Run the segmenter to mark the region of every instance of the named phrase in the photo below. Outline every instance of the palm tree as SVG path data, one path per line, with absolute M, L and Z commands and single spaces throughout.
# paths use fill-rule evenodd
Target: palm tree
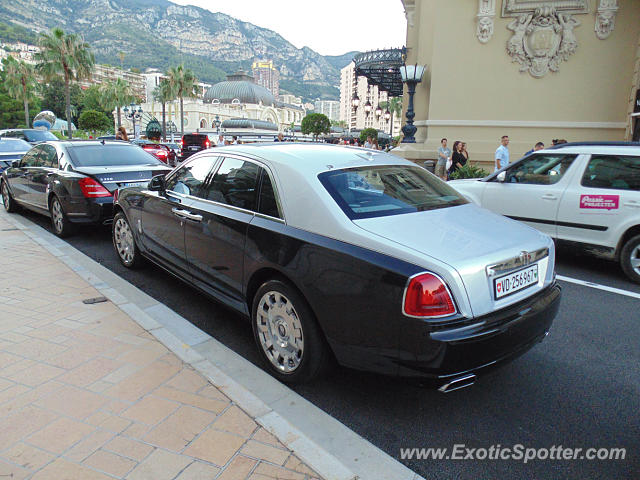
M 6 75 L 5 84 L 9 95 L 17 100 L 22 100 L 24 104 L 25 122 L 26 127 L 29 128 L 30 124 L 29 115 L 29 107 L 28 103 L 35 86 L 34 77 L 35 79 L 35 72 L 33 67 L 23 61 L 17 61 L 10 56 L 6 66 Z
M 195 96 L 195 91 L 197 79 L 190 69 L 185 69 L 183 64 L 176 67 L 171 67 L 167 74 L 169 82 L 175 94 L 180 99 L 180 115 L 181 135 L 184 135 L 184 125 L 183 102 L 184 96 L 192 97 Z
M 113 110 L 115 108 L 117 112 L 117 128 L 121 127 L 121 106 L 126 105 L 135 100 L 135 96 L 129 83 L 125 80 L 121 78 L 117 78 L 115 81 L 111 80 L 104 83 L 100 86 L 101 98 L 103 105 L 105 109 Z
M 390 134 L 392 137 L 393 133 L 393 121 L 394 115 L 396 118 L 400 118 L 402 114 L 402 99 L 399 97 L 391 97 L 389 101 L 380 102 L 380 107 L 384 109 L 388 109 L 391 114 L 390 120 L 391 119 Z
M 94 56 L 88 43 L 84 42 L 82 38 L 75 34 L 65 34 L 61 28 L 53 28 L 50 33 L 40 32 L 39 43 L 41 51 L 35 55 L 38 62 L 37 69 L 47 81 L 63 76 L 65 87 L 65 97 L 67 126 L 69 139 L 72 139 L 72 124 L 70 94 L 70 83 L 74 81 L 90 78 L 92 68 L 95 62 Z
M 154 99 L 162 104 L 162 133 L 163 141 L 166 141 L 166 103 L 175 99 L 176 95 L 171 84 L 169 80 L 165 78 L 161 80 L 158 86 L 154 89 L 153 94 Z

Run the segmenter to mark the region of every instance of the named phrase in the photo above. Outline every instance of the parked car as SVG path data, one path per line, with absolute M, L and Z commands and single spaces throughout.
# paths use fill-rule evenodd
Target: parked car
M 149 153 L 155 156 L 159 160 L 166 164 L 173 166 L 175 166 L 176 162 L 176 156 L 174 152 L 170 148 L 163 144 L 153 142 L 148 140 L 143 140 L 137 139 L 130 142 L 139 146 Z
M 536 230 L 473 205 L 445 183 L 413 163 L 385 153 L 366 152 L 362 149 L 318 144 L 273 143 L 222 147 L 198 153 L 166 176 L 154 177 L 147 187 L 119 190 L 112 229 L 114 246 L 122 264 L 133 269 L 146 257 L 214 298 L 250 317 L 259 352 L 271 373 L 284 382 L 307 381 L 320 374 L 332 356 L 345 366 L 388 374 L 432 378 L 446 391 L 470 385 L 479 371 L 523 353 L 545 337 L 559 306 L 560 290 L 555 281 L 553 241 Z
M 0 185 L 4 206 L 8 212 L 14 212 L 19 206 L 51 217 L 54 232 L 61 237 L 69 235 L 76 224 L 110 223 L 113 215 L 113 192 L 120 188 L 135 185 L 146 185 L 154 175 L 163 174 L 171 170 L 154 157 L 136 146 L 123 142 L 71 141 L 43 142 L 30 149 L 21 159 L 19 163 L 6 169 L 2 174 Z
M 178 159 L 181 153 L 181 145 L 178 143 L 162 143 L 169 148 L 174 152 L 176 160 L 177 159 Z
M 55 141 L 59 139 L 50 132 L 46 130 L 32 129 L 7 129 L 0 131 L 0 138 L 18 138 L 30 143 L 32 145 L 46 141 Z
M 626 275 L 635 282 L 640 283 L 640 144 L 598 144 L 593 141 L 585 144 L 564 144 L 551 149 L 538 151 L 481 180 L 461 180 L 448 183 L 478 205 L 509 217 L 526 223 L 562 242 L 566 242 L 588 252 L 619 262 Z
M 15 138 L 0 138 L 0 173 L 8 167 L 12 165 L 13 162 L 20 159 L 31 147 L 31 145 L 23 140 Z
M 183 135 L 180 143 L 181 149 L 178 159 L 180 162 L 185 160 L 195 153 L 209 148 L 215 144 L 207 134 L 195 133 Z

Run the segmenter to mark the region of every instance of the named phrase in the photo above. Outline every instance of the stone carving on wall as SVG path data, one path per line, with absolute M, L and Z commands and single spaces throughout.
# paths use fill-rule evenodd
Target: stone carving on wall
M 533 13 L 523 13 L 516 18 L 508 25 L 508 29 L 514 32 L 512 36 L 507 43 L 507 52 L 512 58 L 513 62 L 520 62 L 520 72 L 529 72 L 534 78 L 540 78 L 546 75 L 549 71 L 558 72 L 561 61 L 567 61 L 570 56 L 576 52 L 578 44 L 573 30 L 581 23 L 570 14 L 559 12 L 554 7 L 548 6 L 537 7 Z
M 617 0 L 600 0 L 598 8 L 596 13 L 595 30 L 596 35 L 599 39 L 603 40 L 609 37 L 613 31 L 615 26 L 615 19 L 618 9 Z
M 502 17 L 510 17 L 519 16 L 526 13 L 532 13 L 538 8 L 545 6 L 549 6 L 554 8 L 560 12 L 575 14 L 584 14 L 589 13 L 589 0 L 503 0 Z
M 487 43 L 493 35 L 494 31 L 495 6 L 496 0 L 479 0 L 477 19 L 477 27 L 476 36 L 481 43 Z

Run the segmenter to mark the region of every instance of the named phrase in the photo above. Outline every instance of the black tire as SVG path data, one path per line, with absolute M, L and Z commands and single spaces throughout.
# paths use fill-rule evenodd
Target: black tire
M 142 265 L 143 261 L 142 256 L 136 244 L 132 229 L 127 218 L 123 212 L 118 212 L 114 217 L 112 227 L 112 239 L 115 251 L 121 263 L 128 268 L 136 268 Z
M 68 237 L 70 235 L 74 233 L 74 226 L 69 220 L 65 213 L 61 203 L 57 196 L 54 195 L 51 199 L 49 208 L 53 232 L 58 236 L 62 238 Z
M 0 191 L 2 195 L 4 207 L 8 213 L 13 213 L 18 210 L 18 206 L 12 196 L 8 188 L 6 181 L 2 180 L 0 187 Z
M 620 254 L 620 264 L 625 274 L 633 281 L 640 284 L 640 235 L 636 235 L 628 240 L 623 247 Z
M 257 291 L 253 298 L 251 319 L 254 336 L 261 359 L 270 373 L 284 383 L 305 383 L 319 378 L 328 368 L 331 358 L 330 351 L 313 313 L 305 299 L 295 288 L 280 280 L 271 280 L 264 283 Z M 285 344 L 297 353 L 285 357 L 291 359 L 288 363 L 273 342 L 275 334 L 280 334 L 279 339 L 286 338 Z M 273 308 L 273 315 L 278 318 L 278 326 L 273 327 L 267 313 Z M 291 322 L 298 324 L 300 333 L 295 333 L 298 329 L 291 326 Z M 295 345 L 290 345 L 289 338 L 295 336 Z M 288 310 L 285 315 L 277 315 L 277 311 Z M 273 343 L 271 348 L 267 346 L 269 340 Z

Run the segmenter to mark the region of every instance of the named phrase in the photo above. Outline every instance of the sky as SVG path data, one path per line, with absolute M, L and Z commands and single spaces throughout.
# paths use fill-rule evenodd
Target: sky
M 402 47 L 406 42 L 406 23 L 402 0 L 169 0 L 180 5 L 192 5 L 207 9 L 213 12 L 221 12 L 236 18 L 274 31 L 298 48 L 306 46 L 323 55 L 341 55 L 353 50 L 362 51 Z

